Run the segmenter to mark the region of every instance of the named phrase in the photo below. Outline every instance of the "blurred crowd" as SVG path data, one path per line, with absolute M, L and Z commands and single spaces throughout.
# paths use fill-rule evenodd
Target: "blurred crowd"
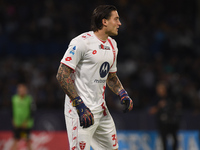
M 55 78 L 60 61 L 71 39 L 81 33 L 90 30 L 90 17 L 93 10 L 98 4 L 112 4 L 116 6 L 118 10 L 122 24 L 117 37 L 113 37 L 117 41 L 119 50 L 118 59 L 118 75 L 133 101 L 135 109 L 146 109 L 150 107 L 156 94 L 155 89 L 156 83 L 163 81 L 167 82 L 171 94 L 182 103 L 183 108 L 189 110 L 196 111 L 200 110 L 200 41 L 198 19 L 200 16 L 198 10 L 198 1 L 192 0 L 101 0 L 94 1 L 90 0 L 28 0 L 1 0 L 0 3 L 0 84 L 0 108 L 5 108 L 10 107 L 11 96 L 16 92 L 16 83 L 23 82 L 29 86 L 29 91 L 33 96 L 38 108 L 63 108 L 64 98 L 64 93 Z M 107 104 L 112 109 L 118 109 L 119 99 L 111 91 L 107 90 Z

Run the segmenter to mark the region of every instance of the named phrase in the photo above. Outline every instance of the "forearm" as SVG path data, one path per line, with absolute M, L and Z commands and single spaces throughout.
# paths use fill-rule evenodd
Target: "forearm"
M 73 70 L 63 64 L 60 64 L 57 75 L 56 77 L 58 81 L 64 92 L 68 95 L 70 99 L 73 99 L 77 97 L 78 95 L 75 89 L 74 84 L 70 76 L 70 74 L 71 74 Z
M 123 87 L 118 77 L 117 77 L 116 73 L 109 73 L 107 80 L 107 84 L 110 89 L 116 94 L 118 95 L 119 93 L 123 88 Z
M 72 106 L 76 107 L 78 115 L 79 115 L 80 121 L 80 126 L 83 126 L 83 128 L 86 128 L 94 124 L 94 119 L 93 115 L 90 110 L 84 103 L 80 97 L 81 96 L 78 96 L 77 92 L 76 92 L 74 84 L 70 76 L 73 70 L 66 66 L 62 64 L 60 64 L 60 66 L 58 70 L 57 76 L 56 77 L 60 84 L 64 92 L 69 96 L 72 101 Z

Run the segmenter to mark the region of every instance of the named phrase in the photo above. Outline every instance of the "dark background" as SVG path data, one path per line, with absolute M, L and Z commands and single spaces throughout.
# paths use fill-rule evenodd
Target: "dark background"
M 63 112 L 64 94 L 55 77 L 61 60 L 71 39 L 80 34 L 90 30 L 90 17 L 94 8 L 100 4 L 111 4 L 117 7 L 122 25 L 119 30 L 119 35 L 113 38 L 117 41 L 119 50 L 118 59 L 118 75 L 125 88 L 134 102 L 134 107 L 133 111 L 127 114 L 123 114 L 119 99 L 108 88 L 106 92 L 107 104 L 112 114 L 118 129 L 146 130 L 155 129 L 154 116 L 150 115 L 148 111 L 154 100 L 155 94 L 155 85 L 160 81 L 164 81 L 168 83 L 172 95 L 182 103 L 183 115 L 181 129 L 199 129 L 200 125 L 200 22 L 200 2 L 197 0 L 95 0 L 0 0 L 0 119 L 5 121 L 0 122 L 0 130 L 11 130 L 11 97 L 16 91 L 16 85 L 21 82 L 25 82 L 28 86 L 29 92 L 33 97 L 37 105 L 36 120 L 34 130 L 65 130 L 64 116 Z

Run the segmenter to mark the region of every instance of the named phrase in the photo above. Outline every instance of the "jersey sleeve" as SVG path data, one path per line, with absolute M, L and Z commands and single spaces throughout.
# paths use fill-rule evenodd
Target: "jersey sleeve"
M 109 72 L 112 73 L 117 72 L 117 60 L 118 50 L 116 41 L 113 39 L 112 38 L 112 42 L 114 49 L 113 53 L 114 57 L 114 61 L 111 67 Z
M 74 39 L 70 42 L 70 43 L 62 59 L 61 58 L 61 63 L 65 64 L 66 65 L 72 69 L 75 70 L 76 67 L 79 62 L 84 54 L 84 52 L 86 48 L 85 44 L 82 40 Z

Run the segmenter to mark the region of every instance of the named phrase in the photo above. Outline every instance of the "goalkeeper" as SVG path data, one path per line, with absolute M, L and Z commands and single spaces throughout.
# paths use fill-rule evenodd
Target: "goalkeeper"
M 70 150 L 90 150 L 90 145 L 95 150 L 118 150 L 118 145 L 115 124 L 107 108 L 105 98 L 105 94 L 106 83 L 111 90 L 120 97 L 121 101 L 126 107 L 124 111 L 125 112 L 131 111 L 133 107 L 133 102 L 126 92 L 117 76 L 117 58 L 118 48 L 115 40 L 110 37 L 118 35 L 118 30 L 121 24 L 116 7 L 111 5 L 100 5 L 93 11 L 91 23 L 91 27 L 92 31 L 86 32 L 72 39 L 58 69 L 57 78 L 63 90 L 66 93 L 64 109 L 65 107 L 65 117 L 69 142 Z

